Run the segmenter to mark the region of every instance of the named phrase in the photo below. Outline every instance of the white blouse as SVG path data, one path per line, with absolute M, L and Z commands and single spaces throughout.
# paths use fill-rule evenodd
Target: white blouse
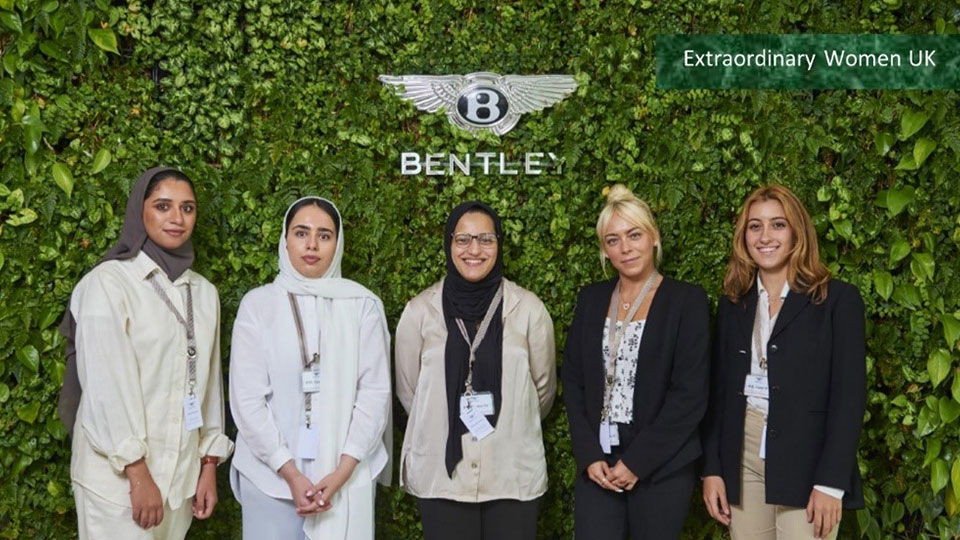
M 189 269 L 172 283 L 147 254 L 142 252 L 135 258 L 101 263 L 82 278 L 72 293 L 70 308 L 77 322 L 75 341 L 78 373 L 83 391 L 77 415 L 72 444 L 71 480 L 115 504 L 130 507 L 129 483 L 124 474 L 124 467 L 143 458 L 164 499 L 175 509 L 195 494 L 202 455 L 228 458 L 234 446 L 223 433 L 223 401 L 219 346 L 219 300 L 215 286 L 198 274 Z M 156 272 L 164 291 L 181 314 L 185 314 L 186 285 L 190 284 L 193 300 L 197 352 L 196 391 L 200 401 L 203 427 L 186 431 L 182 403 L 188 392 L 187 338 L 185 330 L 154 289 L 147 277 Z
M 310 476 L 303 460 L 295 457 L 300 429 L 304 421 L 304 394 L 301 387 L 301 375 L 304 370 L 298 335 L 287 293 L 275 284 L 271 283 L 248 292 L 242 300 L 233 329 L 229 374 L 231 411 L 238 428 L 237 447 L 232 466 L 251 481 L 259 490 L 274 498 L 291 499 L 288 484 L 275 472 L 289 460 L 294 459 L 298 469 Z M 362 462 L 368 461 L 371 474 L 375 477 L 385 465 L 387 457 L 382 440 L 388 421 L 391 396 L 388 333 L 374 299 L 356 299 L 360 306 L 359 360 L 356 399 L 342 451 Z M 318 351 L 320 304 L 331 300 L 298 294 L 297 299 L 303 324 L 308 356 Z M 314 393 L 312 397 L 312 421 L 315 425 L 324 422 L 324 396 Z M 334 357 L 320 357 L 320 377 L 324 377 L 324 363 L 339 361 Z
M 618 423 L 631 423 L 633 419 L 634 391 L 635 387 L 639 348 L 646 320 L 638 320 L 629 323 L 619 348 L 610 405 L 610 421 Z M 605 321 L 603 332 L 603 354 L 605 369 L 609 369 L 611 360 L 608 336 L 610 321 L 609 316 Z M 623 323 L 618 320 L 617 331 L 621 328 Z

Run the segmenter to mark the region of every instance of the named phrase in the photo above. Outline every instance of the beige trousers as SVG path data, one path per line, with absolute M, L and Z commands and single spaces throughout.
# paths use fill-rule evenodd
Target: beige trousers
M 767 504 L 765 496 L 765 471 L 764 460 L 759 457 L 759 453 L 764 425 L 763 414 L 749 407 L 746 411 L 744 434 L 744 450 L 742 458 L 742 470 L 741 505 L 731 505 L 731 519 L 730 532 L 732 540 L 813 540 L 813 525 L 807 521 L 806 508 Z M 836 540 L 839 524 L 829 533 L 828 540 Z
M 163 519 L 159 525 L 148 530 L 142 528 L 132 520 L 132 508 L 109 501 L 74 482 L 73 487 L 77 511 L 79 540 L 102 540 L 106 539 L 139 540 L 184 540 L 192 520 L 192 509 L 190 500 L 183 501 L 179 508 L 172 510 L 168 502 L 164 504 Z

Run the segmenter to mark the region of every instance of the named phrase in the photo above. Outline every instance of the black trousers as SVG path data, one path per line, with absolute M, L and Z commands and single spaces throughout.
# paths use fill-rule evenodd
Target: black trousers
M 477 503 L 467 503 L 444 499 L 417 498 L 422 522 L 424 540 L 535 540 L 540 499 L 525 501 L 510 499 L 503 499 Z
M 590 479 L 584 470 L 575 480 L 575 540 L 669 540 L 678 538 L 683 527 L 695 483 L 694 462 L 656 482 L 638 482 L 632 490 L 619 493 L 602 488 Z M 619 424 L 621 445 L 612 449 L 612 453 L 607 456 L 607 463 L 613 467 L 632 440 L 634 433 L 631 425 Z

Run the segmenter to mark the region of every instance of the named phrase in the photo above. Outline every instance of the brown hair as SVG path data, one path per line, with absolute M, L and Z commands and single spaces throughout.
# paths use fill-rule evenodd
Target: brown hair
M 783 207 L 785 216 L 793 231 L 794 241 L 787 263 L 787 281 L 792 291 L 811 296 L 814 303 L 818 304 L 823 302 L 827 295 L 827 285 L 831 277 L 828 269 L 820 260 L 816 233 L 811 218 L 801 202 L 792 191 L 781 185 L 774 184 L 756 189 L 743 203 L 735 225 L 732 249 L 723 284 L 723 292 L 732 302 L 736 302 L 748 292 L 756 280 L 757 266 L 749 254 L 745 236 L 749 210 L 754 203 L 773 200 L 779 202 Z

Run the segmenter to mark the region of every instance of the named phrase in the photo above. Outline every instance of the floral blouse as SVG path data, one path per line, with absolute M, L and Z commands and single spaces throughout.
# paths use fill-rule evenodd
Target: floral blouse
M 610 421 L 620 423 L 631 423 L 633 419 L 634 392 L 640 342 L 642 337 L 645 320 L 630 321 L 619 348 L 610 405 Z M 610 319 L 607 317 L 603 331 L 603 356 L 605 369 L 609 367 L 611 361 L 608 338 Z M 623 323 L 618 320 L 617 325 L 618 329 Z

